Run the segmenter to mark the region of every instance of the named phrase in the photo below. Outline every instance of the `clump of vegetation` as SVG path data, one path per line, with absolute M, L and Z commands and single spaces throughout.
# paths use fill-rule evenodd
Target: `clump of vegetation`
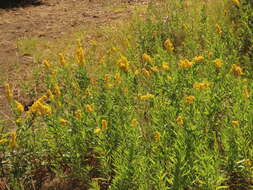
M 56 178 L 61 181 L 72 179 L 78 186 L 89 189 L 157 189 L 161 190 L 198 189 L 208 190 L 219 189 L 253 189 L 253 114 L 252 47 L 252 7 L 249 1 L 232 0 L 228 1 L 217 0 L 209 2 L 192 0 L 186 1 L 171 0 L 162 3 L 151 4 L 144 19 L 135 19 L 130 27 L 133 32 L 123 35 L 123 40 L 99 54 L 96 52 L 102 49 L 99 42 L 93 41 L 91 51 L 84 49 L 82 41 L 78 41 L 74 56 L 66 56 L 62 53 L 59 54 L 59 60 L 55 62 L 48 60 L 43 61 L 44 94 L 25 110 L 24 105 L 13 99 L 11 86 L 6 84 L 6 95 L 16 117 L 16 131 L 4 133 L 4 126 L 0 138 L 0 161 L 1 167 L 0 176 L 8 178 L 6 183 L 12 189 L 40 189 L 45 179 Z

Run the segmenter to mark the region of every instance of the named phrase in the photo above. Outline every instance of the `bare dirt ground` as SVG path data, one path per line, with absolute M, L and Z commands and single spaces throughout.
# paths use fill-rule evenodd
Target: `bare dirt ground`
M 22 95 L 20 95 L 18 90 L 21 83 L 29 79 L 29 76 L 34 65 L 37 64 L 35 59 L 32 54 L 23 53 L 19 51 L 17 43 L 19 39 L 36 37 L 37 39 L 52 41 L 57 40 L 60 36 L 72 33 L 80 26 L 88 26 L 92 25 L 96 27 L 103 24 L 109 24 L 118 19 L 128 18 L 132 12 L 130 7 L 133 5 L 139 5 L 146 4 L 147 0 L 42 0 L 38 3 L 22 5 L 22 6 L 3 8 L 0 7 L 0 120 L 8 120 L 11 114 L 10 109 L 4 95 L 4 90 L 3 85 L 7 82 L 13 84 L 14 94 L 17 98 Z M 113 7 L 121 5 L 121 9 L 114 9 Z

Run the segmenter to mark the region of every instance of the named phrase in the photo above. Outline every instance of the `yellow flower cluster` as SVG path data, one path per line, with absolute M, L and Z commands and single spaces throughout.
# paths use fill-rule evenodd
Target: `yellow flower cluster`
M 143 68 L 142 71 L 145 76 L 149 78 L 151 76 L 149 71 L 145 68 Z
M 48 98 L 45 96 L 43 96 L 37 100 L 30 108 L 28 112 L 28 115 L 32 114 L 39 115 L 48 115 L 52 113 L 52 111 L 51 107 L 45 104 L 44 105 L 44 101 Z
M 62 66 L 66 66 L 67 64 L 63 53 L 59 53 L 58 56 L 59 54 L 60 63 Z
M 184 123 L 183 118 L 180 116 L 179 115 L 176 119 L 177 124 L 179 125 L 183 125 Z
M 195 82 L 193 86 L 194 88 L 199 89 L 204 89 L 208 88 L 211 84 L 210 82 Z
M 219 24 L 216 24 L 215 27 L 217 35 L 218 34 L 222 34 L 222 30 Z
M 105 74 L 104 79 L 106 89 L 110 89 L 114 86 L 112 85 L 114 84 L 110 83 L 110 80 L 112 76 L 109 74 Z
M 79 109 L 75 111 L 75 116 L 77 120 L 81 120 L 82 118 L 82 114 L 80 109 Z
M 239 126 L 239 122 L 235 120 L 231 121 L 231 123 L 234 127 L 238 127 Z
M 54 85 L 53 93 L 57 96 L 59 97 L 61 95 L 61 91 L 59 85 L 55 84 L 57 85 Z
M 178 62 L 179 67 L 184 69 L 187 68 L 191 67 L 193 64 L 193 62 L 188 61 L 190 60 L 184 59 L 186 60 L 180 60 L 179 64 Z
M 151 71 L 156 73 L 160 71 L 159 70 L 157 66 L 154 66 L 150 67 L 150 69 Z
M 84 51 L 82 47 L 78 47 L 76 50 L 76 55 L 77 61 L 79 65 L 83 65 L 84 63 Z
M 99 63 L 100 65 L 104 65 L 105 63 L 105 57 L 104 56 L 99 59 Z
M 24 113 L 24 107 L 20 102 L 16 101 L 15 102 L 15 106 L 18 113 L 21 114 L 23 111 Z
M 193 58 L 192 61 L 192 62 L 196 63 L 201 62 L 205 59 L 204 58 L 203 56 L 197 56 Z
M 143 61 L 151 64 L 153 63 L 153 60 L 151 56 L 146 53 L 145 52 L 142 56 Z
M 240 1 L 238 0 L 231 0 L 231 2 L 238 6 L 240 6 Z
M 60 124 L 63 125 L 67 125 L 68 123 L 68 121 L 64 119 L 59 119 Z
M 48 70 L 51 66 L 49 62 L 47 61 L 49 60 L 44 60 L 42 63 Z
M 130 63 L 126 57 L 122 56 L 117 62 L 116 64 L 122 71 L 126 72 L 130 72 L 131 71 L 129 67 L 130 65 Z
M 94 105 L 90 104 L 87 104 L 85 107 L 87 112 L 93 112 L 94 110 Z
M 165 62 L 163 62 L 162 65 L 162 69 L 166 71 L 169 70 L 169 63 Z
M 222 59 L 215 59 L 213 62 L 214 66 L 218 69 L 220 69 L 222 66 Z
M 168 39 L 164 42 L 164 46 L 165 48 L 168 52 L 172 52 L 174 49 L 174 47 L 172 41 L 169 39 Z
M 117 84 L 120 84 L 121 82 L 121 77 L 120 73 L 116 73 L 114 76 L 114 78 Z
M 195 100 L 195 97 L 193 96 L 186 96 L 185 98 L 185 102 L 188 104 L 193 104 Z
M 149 93 L 145 95 L 143 95 L 139 94 L 138 96 L 140 100 L 146 100 L 153 99 L 155 96 L 153 94 L 149 94 Z
M 241 67 L 237 65 L 233 64 L 231 70 L 231 72 L 235 75 L 233 76 L 240 77 L 242 74 L 243 76 L 243 71 Z
M 139 123 L 137 119 L 132 119 L 131 124 L 132 127 L 134 127 L 138 126 Z
M 105 82 L 109 82 L 109 81 L 111 77 L 111 75 L 109 74 L 105 74 L 104 76 L 104 80 Z
M 167 76 L 167 80 L 172 81 L 173 79 L 173 77 L 169 76 Z
M 102 130 L 106 130 L 107 128 L 107 120 L 102 120 Z
M 249 92 L 248 87 L 249 86 L 245 85 L 243 87 L 243 95 L 245 99 L 248 99 L 250 96 Z
M 9 100 L 13 99 L 13 94 L 11 88 L 9 84 L 5 84 L 5 95 L 8 100 Z
M 101 130 L 106 130 L 108 125 L 107 120 L 102 120 L 101 128 L 99 127 L 98 126 L 95 130 L 94 128 L 94 133 L 97 134 L 101 133 L 103 131 Z
M 95 134 L 98 134 L 102 132 L 102 129 L 100 128 L 96 128 L 94 131 Z
M 160 132 L 156 131 L 154 133 L 154 137 L 157 142 L 160 141 L 161 137 L 161 136 Z

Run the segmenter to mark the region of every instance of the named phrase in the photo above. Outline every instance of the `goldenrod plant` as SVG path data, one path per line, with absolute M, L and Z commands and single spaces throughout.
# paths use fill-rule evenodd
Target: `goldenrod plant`
M 11 85 L 5 84 L 6 96 L 16 116 L 16 131 L 0 133 L 0 177 L 7 177 L 9 189 L 40 189 L 46 176 L 51 175 L 60 180 L 71 179 L 78 181 L 79 187 L 85 189 L 137 190 L 178 190 L 191 189 L 208 190 L 235 189 L 246 190 L 253 189 L 253 104 L 252 55 L 252 5 L 247 0 L 214 0 L 210 1 L 194 0 L 170 0 L 157 3 L 151 3 L 144 18 L 133 18 L 126 33 L 122 32 L 122 40 L 98 56 L 93 52 L 99 52 L 100 44 L 93 42 L 92 53 L 79 39 L 74 55 L 59 53 L 59 61 L 45 60 L 42 65 L 44 77 L 44 92 L 26 111 L 23 104 L 13 97 Z M 42 171 L 43 175 L 37 177 L 37 173 Z M 116 36 L 115 31 L 112 36 Z

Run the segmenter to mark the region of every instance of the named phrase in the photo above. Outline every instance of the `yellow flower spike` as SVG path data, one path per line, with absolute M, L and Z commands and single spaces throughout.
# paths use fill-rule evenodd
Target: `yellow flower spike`
M 233 64 L 231 70 L 231 71 L 234 75 L 236 77 L 241 77 L 239 76 L 243 75 L 243 71 L 241 67 L 237 65 Z
M 142 71 L 143 72 L 145 76 L 149 78 L 151 76 L 149 72 L 146 68 L 143 68 Z
M 176 119 L 177 124 L 179 125 L 183 125 L 184 123 L 183 118 L 180 116 L 179 115 Z
M 222 59 L 215 59 L 213 62 L 215 67 L 218 69 L 220 69 L 222 66 Z
M 243 87 L 243 95 L 245 99 L 248 99 L 250 96 L 249 92 L 248 87 L 249 86 L 245 85 Z
M 16 132 L 12 132 L 10 136 L 10 145 L 11 149 L 15 149 L 17 145 L 17 144 L 16 140 L 17 136 Z
M 69 122 L 67 120 L 63 119 L 59 119 L 60 124 L 63 125 L 67 125 Z
M 169 70 L 169 66 L 168 62 L 163 62 L 162 65 L 162 69 L 166 71 Z
M 159 70 L 157 66 L 152 66 L 154 67 L 150 67 L 150 70 L 155 73 L 159 72 Z
M 79 65 L 83 65 L 85 60 L 84 59 L 84 51 L 82 47 L 78 47 L 76 50 L 76 55 L 77 61 Z
M 145 95 L 138 95 L 141 101 L 142 100 L 146 100 L 153 99 L 155 96 L 152 94 L 149 93 Z
M 5 84 L 4 86 L 5 88 L 5 95 L 8 100 L 12 100 L 13 99 L 13 95 L 12 90 L 9 84 Z
M 18 112 L 20 114 L 24 112 L 24 107 L 20 102 L 16 101 L 15 100 L 15 105 L 16 109 Z
M 168 52 L 172 52 L 174 49 L 174 47 L 172 41 L 169 39 L 168 39 L 164 42 L 164 46 L 165 48 Z
M 116 73 L 114 77 L 115 80 L 118 84 L 121 83 L 121 77 L 120 73 Z
M 192 62 L 196 63 L 201 62 L 205 59 L 204 58 L 203 56 L 197 56 L 193 58 L 192 61 Z
M 153 63 L 153 60 L 151 56 L 146 53 L 145 52 L 142 56 L 143 61 L 151 64 Z
M 45 95 L 44 95 L 37 100 L 38 101 L 42 103 L 46 101 L 47 100 L 47 96 Z
M 121 57 L 116 63 L 116 64 L 122 71 L 126 72 L 130 72 L 131 71 L 129 67 L 130 65 L 130 63 L 126 57 L 122 56 Z
M 195 97 L 193 96 L 186 96 L 185 98 L 185 102 L 188 104 L 193 104 L 195 100 Z
M 88 104 L 85 106 L 87 112 L 93 112 L 94 110 L 94 105 Z
M 67 61 L 66 63 L 65 57 L 63 53 L 59 53 L 58 55 L 59 55 L 60 64 L 63 66 L 66 66 L 67 65 Z
M 61 95 L 61 91 L 59 86 L 56 84 L 55 86 L 54 84 L 54 88 L 53 91 L 55 95 L 59 97 Z
M 101 128 L 97 128 L 94 130 L 94 134 L 98 134 L 102 132 Z
M 107 128 L 107 124 L 108 126 L 107 121 L 108 120 L 102 120 L 102 130 L 106 130 Z
M 154 133 L 154 137 L 157 142 L 159 142 L 161 137 L 161 136 L 160 132 L 156 131 Z
M 210 82 L 195 82 L 193 86 L 195 89 L 204 89 L 208 88 L 211 84 Z
M 231 0 L 231 2 L 235 4 L 235 5 L 239 7 L 240 5 L 240 1 L 238 0 Z
M 107 82 L 110 80 L 111 76 L 110 74 L 105 74 L 104 77 L 104 81 Z
M 133 127 L 137 127 L 139 124 L 139 123 L 137 119 L 133 119 L 131 122 L 131 126 Z
M 49 115 L 53 112 L 52 111 L 51 107 L 45 104 L 44 105 L 44 101 L 48 98 L 45 96 L 43 96 L 37 100 L 30 108 L 28 112 L 28 115 L 34 114 L 37 115 Z
M 0 144 L 3 144 L 8 142 L 8 139 L 0 139 Z
M 82 118 L 82 114 L 80 109 L 79 109 L 75 111 L 75 117 L 77 120 L 81 120 Z
M 51 66 L 49 62 L 47 61 L 49 60 L 44 60 L 42 63 L 48 70 Z
M 215 25 L 216 33 L 218 34 L 222 34 L 222 30 L 220 25 L 218 24 Z
M 193 65 L 193 63 L 186 59 L 184 60 L 180 60 L 179 64 L 178 62 L 179 67 L 184 69 L 189 68 Z
M 235 127 L 239 127 L 239 121 L 234 120 L 230 122 L 232 123 L 231 124 Z
M 51 107 L 47 105 L 43 105 L 42 112 L 42 113 L 46 115 L 50 115 L 52 112 L 52 111 Z
M 86 88 L 84 92 L 86 96 L 91 96 L 92 94 L 92 90 L 89 88 L 87 88 L 87 90 Z

